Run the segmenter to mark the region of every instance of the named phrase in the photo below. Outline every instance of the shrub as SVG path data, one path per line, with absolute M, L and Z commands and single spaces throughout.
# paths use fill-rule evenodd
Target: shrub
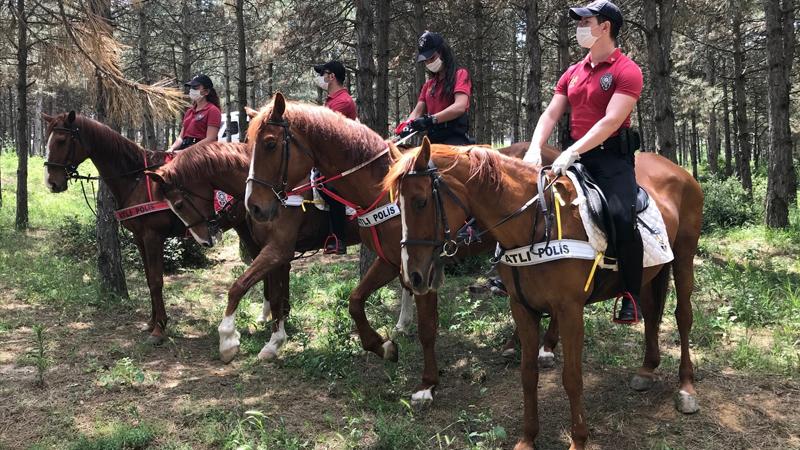
M 709 180 L 703 184 L 704 197 L 703 226 L 704 231 L 722 228 L 730 228 L 760 221 L 760 207 L 752 200 L 748 199 L 746 192 L 735 178 L 729 178 L 725 180 Z

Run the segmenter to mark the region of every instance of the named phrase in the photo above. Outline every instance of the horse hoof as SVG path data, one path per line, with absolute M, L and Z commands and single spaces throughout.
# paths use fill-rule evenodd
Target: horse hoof
M 395 342 L 391 340 L 387 340 L 382 344 L 383 350 L 383 359 L 393 362 L 398 362 L 399 357 L 399 353 L 398 346 Z
M 538 360 L 539 366 L 542 368 L 551 368 L 555 366 L 555 354 L 551 351 L 545 351 L 544 347 L 540 347 L 539 351 Z
M 225 365 L 231 362 L 239 352 L 239 345 L 235 345 L 224 350 L 220 349 L 220 359 Z
M 394 337 L 395 336 L 400 336 L 398 335 L 407 336 L 410 334 L 410 328 L 407 326 L 395 326 L 393 330 Z
M 535 447 L 532 441 L 524 440 L 519 440 L 516 445 L 515 444 L 514 450 L 533 450 L 536 448 Z
M 514 358 L 516 355 L 516 349 L 512 347 L 513 348 L 509 348 L 503 349 L 501 353 L 502 357 L 507 358 Z
M 259 325 L 263 324 L 269 321 L 269 316 L 268 316 L 263 313 L 262 313 L 256 318 L 255 322 L 258 326 Z
M 258 359 L 264 361 L 271 361 L 277 358 L 278 354 L 277 353 L 274 349 L 270 348 L 264 348 L 259 352 L 258 357 Z
M 677 410 L 685 414 L 693 414 L 699 411 L 700 408 L 697 400 L 696 396 L 687 392 L 681 389 L 675 396 L 675 405 Z
M 418 391 L 412 394 L 411 401 L 412 405 L 417 406 L 423 406 L 431 404 L 433 401 L 433 387 L 429 387 L 429 388 Z
M 655 378 L 643 376 L 638 374 L 634 375 L 629 384 L 629 385 L 633 390 L 641 392 L 650 390 L 654 386 L 655 382 Z
M 163 344 L 165 339 L 164 336 L 158 335 L 152 335 L 152 334 L 148 336 L 146 340 L 147 344 L 155 346 L 159 346 Z

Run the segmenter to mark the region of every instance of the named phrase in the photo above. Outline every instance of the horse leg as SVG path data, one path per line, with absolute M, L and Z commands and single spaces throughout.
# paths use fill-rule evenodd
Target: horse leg
M 163 257 L 164 239 L 158 235 L 146 235 L 142 241 L 142 246 L 144 250 L 143 257 L 143 263 L 147 269 L 146 274 L 151 300 L 151 305 L 153 314 L 151 319 L 153 326 L 150 335 L 147 339 L 147 342 L 153 345 L 161 345 L 165 339 L 167 320 L 168 320 L 163 299 Z
M 520 372 L 523 389 L 524 412 L 523 421 L 523 435 L 516 445 L 514 450 L 534 450 L 534 441 L 539 432 L 538 411 L 538 383 L 539 371 L 538 364 L 539 332 L 540 318 L 532 314 L 520 303 L 512 299 L 511 304 L 511 311 L 520 337 L 522 354 Z
M 552 315 L 547 329 L 544 335 L 542 344 L 539 350 L 538 359 L 540 367 L 545 368 L 551 368 L 555 366 L 555 358 L 554 351 L 558 341 L 559 328 L 557 320 L 555 316 Z
M 229 363 L 239 351 L 239 340 L 240 334 L 235 328 L 235 313 L 241 299 L 249 289 L 259 281 L 265 278 L 266 274 L 276 266 L 280 261 L 273 248 L 264 247 L 248 268 L 233 284 L 229 289 L 227 306 L 222 321 L 218 327 L 220 359 L 225 363 Z
M 639 307 L 641 308 L 645 329 L 645 351 L 643 363 L 630 382 L 630 387 L 637 391 L 647 391 L 655 384 L 655 370 L 660 363 L 659 332 L 664 303 L 666 299 L 669 276 L 669 266 L 663 266 L 652 280 L 641 289 Z
M 233 226 L 240 239 L 240 241 L 246 249 L 251 261 L 255 259 L 258 255 L 261 247 L 254 240 L 246 221 L 243 221 Z M 264 300 L 262 305 L 262 309 L 259 315 L 256 319 L 256 324 L 262 324 L 268 321 L 270 316 L 270 298 L 268 294 L 268 287 L 266 282 L 264 288 Z
M 143 262 L 147 262 L 146 250 L 142 241 L 137 237 L 135 242 L 140 254 L 141 259 L 143 263 L 145 274 L 145 279 L 149 284 L 150 270 L 149 265 Z M 152 332 L 155 327 L 156 320 L 155 319 L 155 306 L 152 295 L 150 296 L 151 308 L 151 316 L 144 331 L 148 333 Z
M 258 354 L 258 358 L 264 360 L 271 360 L 277 357 L 280 349 L 286 341 L 287 337 L 285 330 L 285 323 L 289 310 L 289 278 L 290 264 L 284 264 L 269 273 L 268 278 L 270 304 L 274 321 L 272 327 L 272 334 L 269 341 Z
M 410 290 L 409 290 L 402 286 L 401 303 L 401 308 L 397 323 L 395 327 L 395 332 L 406 335 L 409 331 L 409 327 L 413 318 L 413 310 L 414 304 L 413 299 L 413 295 Z
M 378 258 L 373 263 L 359 283 L 351 293 L 348 300 L 348 310 L 355 323 L 363 349 L 374 353 L 383 358 L 395 362 L 399 359 L 397 345 L 390 339 L 384 340 L 371 326 L 367 318 L 364 306 L 370 294 L 386 284 L 397 276 L 397 268 Z
M 583 399 L 582 356 L 584 334 L 583 315 L 584 301 L 573 300 L 569 303 L 565 304 L 558 313 L 560 320 L 559 332 L 562 343 L 563 357 L 562 382 L 569 399 L 572 425 L 571 429 L 572 445 L 569 450 L 583 450 L 588 436 L 588 426 L 585 419 L 586 415 Z
M 418 330 L 419 340 L 423 350 L 424 363 L 422 380 L 412 395 L 412 403 L 418 403 L 431 402 L 433 399 L 433 391 L 438 383 L 438 371 L 435 350 L 435 343 L 438 326 L 438 297 L 435 292 L 420 296 L 415 296 L 417 308 Z
M 679 370 L 680 389 L 675 399 L 676 408 L 687 415 L 699 411 L 699 405 L 697 399 L 697 394 L 694 387 L 694 370 L 690 355 L 689 342 L 689 336 L 693 322 L 693 314 L 691 300 L 691 295 L 694 285 L 693 261 L 695 252 L 686 252 L 680 255 L 676 250 L 673 265 L 674 276 L 677 298 L 677 305 L 675 314 L 680 336 L 681 346 L 681 358 Z M 696 240 L 694 248 L 696 248 Z

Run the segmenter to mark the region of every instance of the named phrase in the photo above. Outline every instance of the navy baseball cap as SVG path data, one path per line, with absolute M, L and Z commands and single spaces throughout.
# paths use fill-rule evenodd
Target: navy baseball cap
M 441 47 L 444 42 L 443 38 L 440 34 L 435 32 L 425 31 L 420 37 L 418 43 L 418 53 L 417 62 L 421 62 L 428 59 Z
M 326 71 L 333 73 L 337 79 L 340 83 L 344 83 L 346 75 L 346 70 L 344 66 L 341 62 L 336 60 L 332 60 L 324 64 L 314 66 L 314 71 L 321 75 Z
M 570 17 L 575 20 L 579 20 L 584 17 L 603 16 L 609 20 L 618 32 L 623 26 L 623 17 L 619 8 L 612 2 L 605 0 L 597 0 L 583 7 L 578 7 L 570 8 L 569 13 Z
M 195 88 L 198 86 L 202 86 L 208 89 L 213 89 L 213 84 L 210 78 L 204 74 L 199 74 L 194 76 L 191 80 L 185 83 L 184 86 Z

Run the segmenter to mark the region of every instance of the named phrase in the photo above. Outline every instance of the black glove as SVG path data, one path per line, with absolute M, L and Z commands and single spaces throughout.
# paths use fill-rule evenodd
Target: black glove
M 434 125 L 433 116 L 429 115 L 425 115 L 413 120 L 410 125 L 414 131 L 424 131 L 430 128 Z

